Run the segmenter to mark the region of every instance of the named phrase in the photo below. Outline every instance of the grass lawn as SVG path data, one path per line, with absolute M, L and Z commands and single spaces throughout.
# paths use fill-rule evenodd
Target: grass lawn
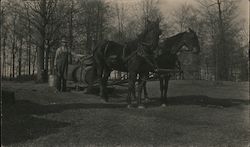
M 35 84 L 31 82 L 24 83 L 6 82 L 3 83 L 3 88 L 15 91 L 16 97 L 16 104 L 3 104 L 2 129 L 2 146 L 21 146 L 25 147 L 42 146 L 125 146 L 194 146 L 200 147 L 215 146 L 250 147 L 249 96 L 249 83 L 239 83 L 227 82 L 216 87 L 212 82 L 202 81 L 171 81 L 169 86 L 169 103 L 167 107 L 160 107 L 159 98 L 160 94 L 158 82 L 152 81 L 147 84 L 151 101 L 146 104 L 146 109 L 126 109 L 126 88 L 117 86 L 111 96 L 110 103 L 103 103 L 97 95 L 86 94 L 74 91 L 56 94 L 44 84 Z

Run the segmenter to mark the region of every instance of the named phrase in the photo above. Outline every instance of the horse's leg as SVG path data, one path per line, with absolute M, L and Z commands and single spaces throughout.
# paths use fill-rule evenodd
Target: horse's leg
M 161 74 L 159 78 L 160 84 L 160 89 L 161 95 L 160 100 L 161 98 L 161 102 L 162 104 L 164 100 L 163 95 L 163 89 L 164 91 L 163 87 L 164 87 L 163 83 L 164 85 L 163 81 L 164 83 L 162 76 L 161 78 Z
M 141 81 L 140 82 L 138 86 L 138 95 L 137 100 L 138 108 L 145 108 L 142 103 L 141 100 L 142 89 L 146 82 L 147 76 L 147 74 L 140 74 Z
M 131 93 L 133 97 L 133 100 L 131 101 L 136 100 L 136 92 L 139 92 L 137 91 L 138 89 L 138 83 L 139 83 L 141 79 L 139 78 L 138 80 L 137 77 L 138 79 L 137 74 L 134 73 L 132 73 L 136 75 L 133 75 L 134 83 L 134 87 L 135 88 L 131 89 Z
M 147 82 L 143 83 L 143 89 L 142 89 L 144 93 L 144 95 L 145 101 L 149 101 L 148 95 L 146 87 L 146 83 Z M 143 75 L 139 74 L 138 85 L 139 88 L 139 83 L 143 82 L 142 81 L 141 78 L 142 76 Z M 139 90 L 138 89 L 138 91 L 139 91 Z M 141 90 L 141 92 L 142 92 L 142 91 Z
M 104 74 L 102 79 L 103 89 L 102 88 L 103 92 L 103 95 L 106 102 L 108 102 L 108 98 L 107 83 L 108 79 L 110 75 L 110 70 L 106 69 L 104 69 Z
M 135 97 L 135 88 L 136 74 L 134 72 L 130 72 L 129 74 L 128 85 L 129 83 L 128 87 L 128 91 L 127 102 L 128 106 L 126 107 L 131 108 L 131 95 L 132 93 Z
M 97 68 L 97 73 L 99 84 L 100 90 L 99 94 L 102 99 L 104 96 L 103 83 L 103 76 L 102 78 L 103 72 L 103 68 L 104 67 L 100 66 L 98 67 Z
M 133 88 L 131 89 L 131 93 L 133 97 L 133 100 L 136 100 L 136 83 L 135 85 L 136 81 L 135 79 L 133 82 Z
M 166 106 L 166 105 L 168 101 L 167 102 L 167 97 L 168 85 L 170 77 L 168 74 L 167 77 L 164 78 L 165 83 L 164 84 L 164 103 L 161 105 L 165 106 Z
M 143 85 L 144 97 L 146 102 L 150 101 L 149 100 L 147 89 L 146 84 L 146 83 L 145 81 Z
M 60 92 L 60 88 L 59 81 L 60 80 L 58 75 L 56 75 L 56 81 L 55 85 L 56 83 L 56 88 L 58 92 Z
M 61 92 L 62 92 L 62 80 L 61 76 L 59 76 L 58 85 L 58 91 Z
M 62 78 L 62 91 L 65 92 L 66 90 L 66 79 L 64 78 Z

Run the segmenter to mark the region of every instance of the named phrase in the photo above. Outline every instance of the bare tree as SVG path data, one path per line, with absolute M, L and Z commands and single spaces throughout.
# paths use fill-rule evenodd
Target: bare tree
M 79 20 L 81 21 L 80 26 L 81 24 L 84 29 L 83 33 L 85 38 L 85 52 L 86 54 L 90 54 L 92 53 L 93 43 L 97 42 L 98 40 L 102 40 L 104 37 L 104 32 L 105 32 L 107 28 L 108 16 L 108 10 L 109 6 L 108 5 L 105 1 L 99 0 L 88 0 L 86 1 L 82 1 L 81 0 L 80 5 L 82 9 L 80 13 L 79 14 L 82 18 Z
M 237 25 L 238 7 L 238 2 L 236 1 L 231 0 L 225 1 L 218 0 L 214 1 L 202 0 L 197 1 L 199 2 L 201 6 L 200 11 L 203 17 L 204 17 L 204 21 L 208 30 L 209 35 L 207 40 L 211 42 L 209 47 L 213 48 L 212 52 L 213 52 L 215 64 L 215 76 L 217 80 L 229 80 L 230 59 L 230 54 L 232 54 L 235 49 L 237 42 L 233 41 L 237 38 L 235 38 L 239 32 L 240 29 L 238 23 Z
M 68 14 L 68 9 L 65 9 L 66 5 L 65 1 L 51 0 L 37 0 L 39 1 L 34 1 L 27 3 L 29 5 L 25 8 L 29 8 L 30 12 L 26 14 L 28 24 L 30 25 L 29 29 L 32 29 L 32 31 L 30 30 L 32 38 L 31 42 L 36 46 L 38 47 L 37 54 L 37 81 L 39 82 L 43 82 L 47 80 L 49 69 L 49 61 L 50 55 L 53 49 L 57 48 L 59 45 L 60 38 L 62 34 L 63 29 L 62 28 L 64 24 L 65 18 Z M 61 12 L 60 10 L 65 10 Z

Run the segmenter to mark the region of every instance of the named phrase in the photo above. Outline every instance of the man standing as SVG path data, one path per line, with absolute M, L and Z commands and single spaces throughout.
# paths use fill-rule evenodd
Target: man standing
M 66 39 L 62 39 L 62 43 L 61 47 L 59 47 L 56 51 L 56 53 L 54 63 L 55 70 L 56 82 L 56 86 L 57 90 L 62 92 L 66 91 L 66 82 L 68 67 L 68 54 L 67 43 Z

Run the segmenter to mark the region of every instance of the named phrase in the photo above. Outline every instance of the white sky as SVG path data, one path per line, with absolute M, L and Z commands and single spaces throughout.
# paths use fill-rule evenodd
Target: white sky
M 164 13 L 168 13 L 175 9 L 182 4 L 186 3 L 191 5 L 195 5 L 194 6 L 198 4 L 196 1 L 197 0 L 159 0 L 160 2 L 160 8 L 163 13 L 164 15 Z M 241 1 L 239 7 L 240 14 L 239 18 L 240 16 L 243 20 L 243 18 L 249 21 L 249 0 L 239 0 L 237 1 Z M 216 0 L 212 0 L 215 1 L 216 3 Z M 126 0 L 128 1 L 130 0 Z
M 159 0 L 160 4 L 160 8 L 163 14 L 168 14 L 182 4 L 186 3 L 192 5 L 197 5 L 199 4 L 195 1 L 197 0 Z M 245 20 L 249 21 L 249 0 L 236 0 L 240 2 L 239 8 L 240 14 L 241 19 L 245 19 Z M 112 2 L 112 1 L 128 3 L 135 3 L 141 0 L 107 0 Z M 210 1 L 215 1 L 216 3 L 216 0 L 212 0 Z

